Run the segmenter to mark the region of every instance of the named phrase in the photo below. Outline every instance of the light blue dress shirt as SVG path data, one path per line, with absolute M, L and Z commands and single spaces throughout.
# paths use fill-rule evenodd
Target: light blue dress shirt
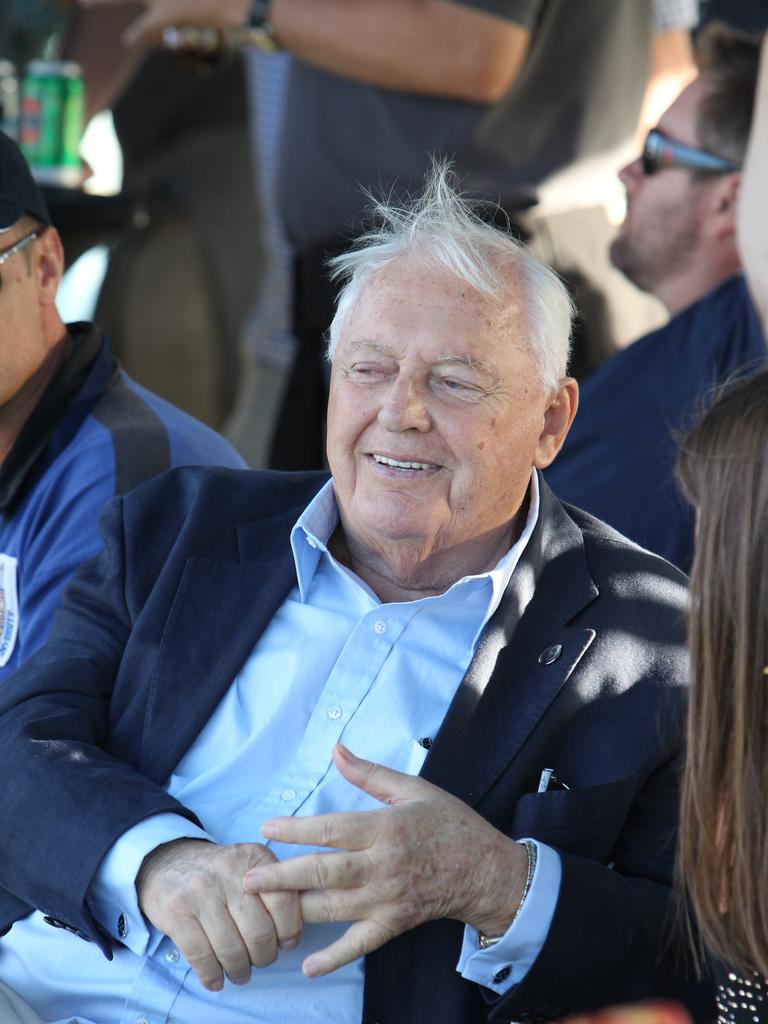
M 306 925 L 298 949 L 282 953 L 271 967 L 253 970 L 250 984 L 238 987 L 226 981 L 222 992 L 206 992 L 171 941 L 147 924 L 137 906 L 134 881 L 143 857 L 159 844 L 185 836 L 208 838 L 220 843 L 262 841 L 261 824 L 277 815 L 369 810 L 382 805 L 340 777 L 329 757 L 334 744 L 342 740 L 356 754 L 406 773 L 418 774 L 427 752 L 420 740 L 435 736 L 472 657 L 484 625 L 495 611 L 538 517 L 538 485 L 533 474 L 528 519 L 521 537 L 491 572 L 460 579 L 443 594 L 414 601 L 382 604 L 366 584 L 334 559 L 325 546 L 339 521 L 331 483 L 325 486 L 300 517 L 290 536 L 298 580 L 215 712 L 165 785 L 168 791 L 199 816 L 205 832 L 175 814 L 157 815 L 127 831 L 104 859 L 91 890 L 96 917 L 122 943 L 109 963 L 95 946 L 45 924 L 39 912 L 16 924 L 0 944 L 0 977 L 46 1019 L 61 1024 L 312 1024 L 359 1024 L 362 1015 L 363 963 L 361 959 L 321 979 L 306 979 L 299 968 L 305 956 L 337 939 L 347 924 Z M 534 960 L 548 932 L 559 886 L 561 861 L 553 851 L 540 844 L 533 886 L 516 921 L 498 945 L 478 951 L 476 932 L 467 926 L 457 967 L 467 979 L 502 992 L 520 979 Z M 279 859 L 297 856 L 315 848 L 269 843 Z

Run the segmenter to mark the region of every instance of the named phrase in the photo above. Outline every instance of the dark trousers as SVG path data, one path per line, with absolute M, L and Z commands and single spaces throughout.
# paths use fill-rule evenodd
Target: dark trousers
M 330 367 L 325 357 L 327 332 L 334 315 L 339 285 L 331 282 L 326 264 L 327 259 L 349 247 L 346 241 L 342 244 L 337 242 L 297 255 L 294 264 L 293 326 L 297 342 L 297 351 L 275 426 L 269 457 L 269 468 L 284 470 L 322 469 L 325 465 L 325 418 Z

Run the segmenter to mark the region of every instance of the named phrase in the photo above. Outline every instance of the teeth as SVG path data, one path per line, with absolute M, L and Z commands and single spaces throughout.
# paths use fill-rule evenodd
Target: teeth
M 373 457 L 378 463 L 401 469 L 418 470 L 424 470 L 432 468 L 431 464 L 427 464 L 418 462 L 411 462 L 399 461 L 382 455 L 374 454 Z

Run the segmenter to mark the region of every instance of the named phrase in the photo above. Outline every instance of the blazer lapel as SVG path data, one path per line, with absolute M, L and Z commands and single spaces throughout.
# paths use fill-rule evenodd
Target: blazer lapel
M 587 565 L 581 532 L 539 476 L 541 500 L 539 520 L 498 609 L 487 626 L 474 657 L 448 711 L 420 774 L 475 806 L 515 756 L 559 692 L 596 635 L 592 629 L 569 627 L 568 622 L 599 595 Z
M 166 779 L 202 729 L 251 654 L 256 643 L 297 580 L 289 539 L 290 531 L 301 510 L 292 509 L 287 513 L 237 528 L 238 562 L 193 556 L 188 559 L 164 629 L 154 669 L 142 745 L 142 769 L 158 781 Z M 157 688 L 162 688 L 162 700 L 153 700 Z M 169 678 L 178 681 L 176 686 L 168 686 Z

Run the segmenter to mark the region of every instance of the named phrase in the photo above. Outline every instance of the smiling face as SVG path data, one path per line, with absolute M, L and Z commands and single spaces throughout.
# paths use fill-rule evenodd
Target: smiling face
M 452 578 L 490 568 L 511 543 L 517 514 L 528 489 L 532 466 L 547 466 L 559 449 L 572 416 L 575 384 L 548 396 L 543 392 L 533 355 L 526 344 L 525 323 L 514 287 L 511 302 L 493 303 L 448 272 L 403 259 L 380 271 L 367 283 L 342 328 L 332 370 L 328 420 L 328 458 L 346 541 L 354 560 L 379 557 L 404 578 L 437 556 Z

